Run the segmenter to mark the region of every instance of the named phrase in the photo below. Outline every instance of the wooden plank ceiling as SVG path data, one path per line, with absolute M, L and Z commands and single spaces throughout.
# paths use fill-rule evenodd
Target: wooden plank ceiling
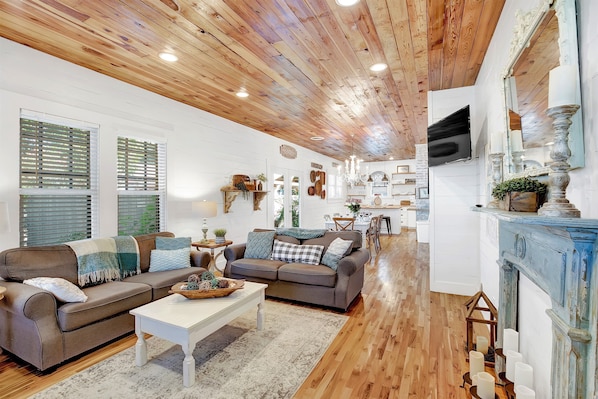
M 0 1 L 0 35 L 52 55 L 340 160 L 350 155 L 353 140 L 356 155 L 366 161 L 414 158 L 415 144 L 426 143 L 427 117 L 427 91 L 473 85 L 505 0 L 362 0 L 352 7 L 341 7 L 332 0 L 32 0 L 27 1 Z M 168 64 L 157 56 L 165 50 L 178 56 L 178 62 Z M 389 68 L 381 72 L 371 72 L 369 66 L 384 62 Z M 243 89 L 250 95 L 245 99 L 234 95 Z M 310 140 L 322 136 L 322 141 Z

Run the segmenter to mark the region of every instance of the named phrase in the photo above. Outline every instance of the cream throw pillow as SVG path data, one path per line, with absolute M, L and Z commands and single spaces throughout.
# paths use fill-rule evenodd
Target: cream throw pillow
M 49 291 L 59 300 L 63 302 L 86 302 L 88 298 L 82 290 L 72 283 L 62 278 L 39 277 L 25 280 L 22 283 Z

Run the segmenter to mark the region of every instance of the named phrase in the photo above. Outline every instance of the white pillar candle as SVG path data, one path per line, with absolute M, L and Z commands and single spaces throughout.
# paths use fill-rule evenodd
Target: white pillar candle
M 521 130 L 512 130 L 510 135 L 511 151 L 514 152 L 518 152 L 523 151 L 522 133 Z
M 478 374 L 471 376 L 472 384 L 470 385 L 474 386 L 477 386 L 478 384 Z
M 561 65 L 549 71 L 549 90 L 548 109 L 556 106 L 577 104 L 576 90 L 577 84 L 577 67 L 574 65 Z
M 509 381 L 513 382 L 515 377 L 515 363 L 523 361 L 523 357 L 521 353 L 512 350 L 508 350 L 506 354 L 506 377 Z
M 476 350 L 481 353 L 486 354 L 488 353 L 488 340 L 489 339 L 484 336 L 477 336 L 476 339 Z
M 503 147 L 503 136 L 504 136 L 503 132 L 498 131 L 494 131 L 496 132 L 491 133 L 491 153 L 495 154 L 498 153 L 502 153 L 504 152 Z
M 515 386 L 520 385 L 525 386 L 529 388 L 533 388 L 533 369 L 531 365 L 521 362 L 516 362 L 515 365 L 515 373 L 514 382 Z
M 505 356 L 507 351 L 510 350 L 517 352 L 519 351 L 518 332 L 512 329 L 504 329 L 503 334 L 503 353 Z
M 478 396 L 482 399 L 495 399 L 495 381 L 494 377 L 490 374 L 486 372 L 482 372 L 478 374 L 478 381 L 477 392 Z
M 470 351 L 469 354 L 470 378 L 471 377 L 485 370 L 484 365 L 484 356 L 481 352 L 475 351 Z
M 516 398 L 519 399 L 534 399 L 536 398 L 535 391 L 528 387 L 521 385 L 518 386 L 515 386 L 515 390 Z

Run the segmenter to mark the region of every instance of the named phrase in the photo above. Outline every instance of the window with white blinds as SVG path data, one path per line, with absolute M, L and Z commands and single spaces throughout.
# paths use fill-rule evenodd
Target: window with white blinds
M 166 178 L 165 167 L 166 149 L 164 143 L 157 143 L 123 137 L 118 137 L 118 227 L 119 235 L 138 235 L 161 231 L 164 227 L 164 215 Z
M 96 157 L 98 125 L 51 116 L 30 111 L 22 110 L 20 120 L 20 246 L 29 246 L 55 244 L 92 237 L 96 229 L 97 178 Z

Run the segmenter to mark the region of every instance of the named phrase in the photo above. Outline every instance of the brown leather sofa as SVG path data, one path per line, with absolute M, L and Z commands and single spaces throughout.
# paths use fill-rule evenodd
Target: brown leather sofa
M 362 236 L 360 231 L 328 231 L 321 237 L 300 240 L 292 237 L 277 235 L 276 239 L 300 245 L 323 245 L 326 249 L 334 239 L 339 238 L 353 241 L 351 252 L 340 260 L 336 271 L 324 265 L 316 265 L 297 263 L 287 263 L 279 260 L 263 259 L 252 259 L 244 258 L 246 243 L 233 245 L 226 248 L 224 254 L 227 261 L 224 272 L 226 277 L 268 284 L 266 291 L 267 296 L 336 308 L 345 312 L 361 291 L 364 283 L 364 266 L 369 258 L 369 250 L 362 247 Z
M 209 266 L 210 256 L 208 252 L 191 251 L 191 268 L 163 271 L 148 273 L 151 250 L 155 248 L 155 236 L 174 237 L 170 231 L 134 237 L 139 245 L 141 274 L 129 277 L 119 281 L 108 282 L 81 289 L 89 297 L 85 303 L 64 303 L 57 300 L 50 292 L 22 283 L 25 279 L 37 277 L 60 277 L 77 285 L 77 259 L 72 249 L 66 245 L 27 247 L 9 249 L 0 253 L 0 275 L 5 281 L 0 281 L 0 285 L 6 287 L 5 297 L 0 302 L 0 347 L 42 370 L 59 364 L 71 358 L 134 330 L 134 317 L 128 313 L 132 309 L 168 295 L 168 291 L 175 283 L 186 280 L 191 273 L 201 274 Z

